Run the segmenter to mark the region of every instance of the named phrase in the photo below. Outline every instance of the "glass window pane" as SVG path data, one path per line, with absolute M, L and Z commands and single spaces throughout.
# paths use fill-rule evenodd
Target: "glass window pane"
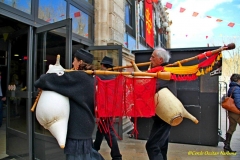
M 38 17 L 38 18 L 50 23 L 53 23 L 61 20 L 66 19 L 66 1 L 64 0 L 39 0 Z
M 27 99 L 19 97 L 19 92 L 23 91 L 27 91 L 26 84 L 27 86 L 27 64 L 29 60 L 27 56 L 27 41 L 28 37 L 27 34 L 25 34 L 18 37 L 12 41 L 11 46 L 11 52 L 10 75 L 10 81 L 8 85 L 8 91 L 9 89 L 11 91 L 11 95 L 9 99 L 9 127 L 19 131 L 22 132 L 26 133 L 27 131 L 27 123 L 26 121 L 27 117 L 26 113 L 27 107 Z
M 125 10 L 125 22 L 127 25 L 132 26 L 132 5 L 127 2 L 126 1 Z
M 126 32 L 124 35 L 124 47 L 126 47 L 127 49 L 128 45 L 128 39 L 127 38 L 128 34 Z
M 91 0 L 84 0 L 90 3 L 91 4 L 94 2 Z
M 54 65 L 56 63 L 56 59 L 57 55 L 60 55 L 60 63 L 63 68 L 67 68 L 65 66 L 65 55 L 66 45 L 66 41 L 65 26 L 61 28 L 41 33 L 38 34 L 37 45 L 37 63 L 35 64 L 37 68 L 36 67 L 37 71 L 36 76 L 39 77 L 44 73 L 48 72 L 49 66 L 50 64 Z M 35 132 L 40 133 L 46 135 L 51 135 L 49 131 L 42 127 L 36 119 L 35 121 Z
M 96 69 L 102 69 L 99 67 L 101 67 L 100 63 L 104 56 L 107 56 L 112 58 L 113 60 L 113 66 L 119 66 L 119 59 L 118 50 L 91 50 L 93 51 L 89 51 L 94 55 L 93 65 L 95 70 Z
M 131 50 L 136 50 L 136 42 L 135 38 L 131 37 L 133 36 L 128 35 L 128 49 Z
M 144 27 L 144 22 L 140 17 L 139 24 L 140 22 L 139 27 L 139 33 L 141 37 L 145 37 L 145 33 L 144 30 L 145 32 Z
M 91 17 L 82 11 L 73 6 L 70 6 L 70 16 L 72 19 L 72 32 L 84 37 L 87 38 L 91 39 L 92 35 L 92 17 Z
M 32 0 L 1 0 L 0 2 L 1 2 L 10 6 L 14 8 L 29 14 L 31 14 L 31 4 Z
M 91 4 L 93 4 L 93 0 L 84 0 L 87 2 Z M 78 3 L 82 3 L 78 0 L 72 0 Z
M 141 0 L 139 3 L 139 15 L 143 17 L 144 17 L 144 12 L 145 14 L 144 8 L 144 4 Z
M 130 15 L 129 10 L 129 5 L 127 3 L 125 6 L 125 23 L 129 25 L 130 25 L 130 20 L 129 13 Z

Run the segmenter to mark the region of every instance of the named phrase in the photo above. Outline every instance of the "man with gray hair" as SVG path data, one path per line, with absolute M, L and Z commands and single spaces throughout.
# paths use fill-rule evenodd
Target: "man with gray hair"
M 148 141 L 147 139 L 146 147 L 147 153 L 150 160 L 167 160 L 168 142 L 169 137 L 170 133 L 171 125 L 162 120 L 159 116 L 155 115 L 153 118 L 154 122 L 152 126 L 151 132 Z M 150 58 L 151 65 L 151 69 L 159 66 L 164 66 L 168 64 L 169 60 L 171 57 L 169 52 L 162 48 L 157 47 L 153 52 Z M 164 88 L 168 88 L 176 97 L 177 94 L 175 81 L 169 80 L 170 81 L 158 79 L 157 81 L 156 88 L 156 92 Z

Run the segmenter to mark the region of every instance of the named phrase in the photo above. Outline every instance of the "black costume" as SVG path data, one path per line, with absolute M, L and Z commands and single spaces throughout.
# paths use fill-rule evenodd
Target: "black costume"
M 102 120 L 105 125 L 106 125 L 105 127 L 109 129 L 109 132 L 105 133 L 103 127 L 102 129 L 101 125 L 98 126 L 96 134 L 96 138 L 93 144 L 93 148 L 97 151 L 101 150 L 100 149 L 101 144 L 104 136 L 106 140 L 108 144 L 108 145 L 111 149 L 111 153 L 112 160 L 122 160 L 122 155 L 120 153 L 117 141 L 117 138 L 114 132 L 112 124 L 112 118 L 101 118 L 101 122 Z M 108 80 L 113 79 L 116 77 L 112 75 L 99 75 L 98 77 L 102 80 Z
M 66 144 L 64 149 L 64 153 L 72 159 L 71 156 L 78 156 L 78 159 L 86 160 L 93 159 L 104 159 L 97 152 L 92 149 L 92 136 L 94 129 L 95 125 L 94 110 L 94 79 L 92 75 L 89 75 L 82 71 L 74 71 L 72 72 L 65 72 L 62 76 L 58 76 L 58 75 L 54 73 L 44 74 L 35 82 L 35 87 L 40 88 L 46 90 L 54 91 L 65 96 L 69 98 L 70 106 L 70 113 L 69 117 Z
M 159 116 L 155 115 L 153 118 L 154 122 L 152 126 L 151 132 L 146 144 L 146 149 L 150 160 L 167 160 L 168 140 L 170 132 L 171 126 L 166 122 L 162 120 Z M 167 88 L 176 96 L 177 94 L 175 81 L 169 80 L 170 81 L 162 80 L 158 79 L 157 81 L 156 88 L 156 92 L 163 88 Z

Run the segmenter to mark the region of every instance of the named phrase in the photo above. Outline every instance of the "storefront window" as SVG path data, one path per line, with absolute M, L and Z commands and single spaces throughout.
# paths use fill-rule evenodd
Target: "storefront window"
M 32 0 L 0 0 L 0 2 L 1 2 L 14 8 L 29 14 L 31 14 L 31 4 Z
M 66 1 L 64 0 L 39 0 L 38 17 L 38 18 L 50 23 L 52 23 L 66 19 Z
M 26 120 L 27 114 L 26 116 L 27 104 L 27 99 L 20 96 L 19 97 L 19 92 L 23 91 L 27 91 L 27 65 L 29 58 L 28 60 L 27 53 L 27 38 L 28 38 L 27 34 L 24 34 L 12 40 L 11 47 L 11 59 L 9 77 L 10 75 L 10 80 L 8 85 L 8 89 L 11 93 L 11 95 L 9 99 L 9 106 L 8 104 L 9 112 L 9 128 L 11 128 L 19 131 L 25 133 L 27 132 L 27 124 Z
M 87 38 L 91 39 L 92 35 L 92 30 L 91 30 L 93 22 L 92 21 L 92 17 L 91 17 L 82 11 L 73 6 L 70 6 L 70 16 L 72 19 L 72 32 L 84 37 Z

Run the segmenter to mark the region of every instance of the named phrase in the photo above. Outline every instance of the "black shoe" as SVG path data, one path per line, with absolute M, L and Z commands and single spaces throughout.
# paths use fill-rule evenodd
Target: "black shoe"
M 231 138 L 232 138 L 232 134 L 228 133 L 226 133 L 226 140 L 224 142 L 224 147 L 223 148 L 225 152 L 229 151 L 231 153 L 236 153 L 236 151 L 233 151 L 230 146 Z

